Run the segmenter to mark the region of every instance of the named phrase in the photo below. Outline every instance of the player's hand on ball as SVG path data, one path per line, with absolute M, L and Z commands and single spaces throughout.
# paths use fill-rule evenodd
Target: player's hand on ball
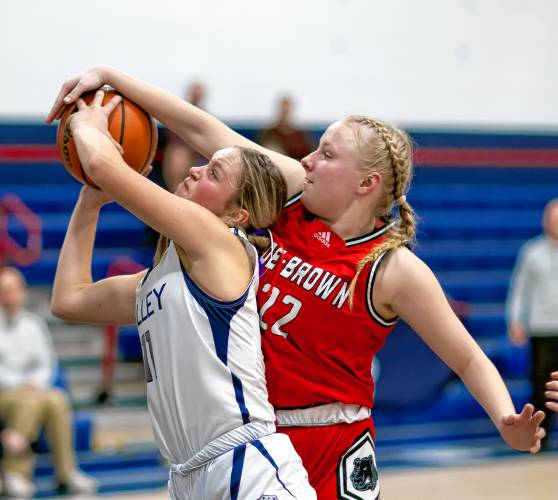
M 98 90 L 89 106 L 81 97 L 77 101 L 77 107 L 79 111 L 71 116 L 69 128 L 74 132 L 79 126 L 90 126 L 100 131 L 109 138 L 121 154 L 123 154 L 123 150 L 120 144 L 113 138 L 108 129 L 108 118 L 122 100 L 122 97 L 118 95 L 113 97 L 109 102 L 103 105 L 103 99 L 105 94 L 103 90 Z
M 531 453 L 536 453 L 540 450 L 541 440 L 545 435 L 545 430 L 539 426 L 546 416 L 543 411 L 535 411 L 532 404 L 526 404 L 520 414 L 512 414 L 502 417 L 500 432 L 503 438 L 510 447 L 520 451 L 528 451 Z
M 55 120 L 60 118 L 64 110 L 65 106 L 76 101 L 83 93 L 100 88 L 105 82 L 104 66 L 95 66 L 83 74 L 78 75 L 70 78 L 65 81 L 54 103 L 45 120 L 47 123 L 51 123 Z
M 551 401 L 546 402 L 545 405 L 548 409 L 558 412 L 558 371 L 551 373 L 551 380 L 546 383 L 546 387 L 547 391 L 545 393 L 545 397 Z

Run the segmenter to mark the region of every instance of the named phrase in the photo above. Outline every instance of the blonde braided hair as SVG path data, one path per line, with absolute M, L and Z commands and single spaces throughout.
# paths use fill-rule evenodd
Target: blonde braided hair
M 397 226 L 389 235 L 387 239 L 375 248 L 358 263 L 356 272 L 349 289 L 350 294 L 349 301 L 350 307 L 353 308 L 353 297 L 358 277 L 365 267 L 387 251 L 406 244 L 413 244 L 415 240 L 416 218 L 413 209 L 406 198 L 413 172 L 412 155 L 412 144 L 408 135 L 396 127 L 383 122 L 362 116 L 350 116 L 342 121 L 354 130 L 360 161 L 360 168 L 364 174 L 373 171 L 377 172 L 382 176 L 384 188 L 384 196 L 374 215 L 391 217 L 392 209 L 395 203 L 398 207 L 399 216 Z

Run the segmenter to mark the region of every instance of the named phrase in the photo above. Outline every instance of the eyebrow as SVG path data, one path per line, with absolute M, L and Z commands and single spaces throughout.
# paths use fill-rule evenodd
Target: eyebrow
M 212 157 L 213 166 L 217 169 L 219 169 L 220 173 L 225 176 L 229 176 L 228 175 L 223 166 L 221 162 L 221 159 L 213 159 Z

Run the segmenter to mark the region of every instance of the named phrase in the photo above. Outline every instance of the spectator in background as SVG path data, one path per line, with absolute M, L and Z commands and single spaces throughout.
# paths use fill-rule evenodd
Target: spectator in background
M 189 170 L 200 158 L 198 154 L 182 139 L 167 128 L 165 136 L 166 144 L 164 150 L 162 165 L 162 179 L 167 190 L 174 193 L 179 183 L 182 182 L 187 175 Z M 203 104 L 206 94 L 206 87 L 200 82 L 194 82 L 189 88 L 186 96 L 186 100 L 197 107 L 203 108 Z
M 517 346 L 524 346 L 530 339 L 532 352 L 531 379 L 533 394 L 532 400 L 536 408 L 543 408 L 545 404 L 545 384 L 558 365 L 558 198 L 547 203 L 542 220 L 544 234 L 525 243 L 520 252 L 511 282 L 507 313 L 509 337 L 512 343 Z M 547 418 L 542 422 L 548 436 L 542 440 L 542 449 L 548 449 L 548 440 L 552 418 Z
M 293 118 L 294 103 L 290 97 L 284 96 L 279 99 L 278 114 L 275 122 L 272 127 L 264 130 L 259 138 L 259 142 L 262 146 L 290 157 L 299 160 L 311 153 L 314 148 L 308 131 L 294 127 Z
M 22 446 L 16 439 L 15 446 L 5 446 L 2 467 L 4 474 L 4 493 L 11 497 L 32 497 L 35 489 L 31 479 L 35 456 L 27 444 L 36 441 L 42 428 L 46 427 L 49 444 L 54 456 L 56 474 L 60 492 L 91 493 L 96 490 L 96 481 L 80 472 L 76 467 L 72 438 L 71 412 L 66 395 L 61 390 L 51 387 L 51 383 L 55 362 L 48 329 L 44 321 L 39 317 L 25 310 L 23 306 L 27 295 L 27 288 L 24 278 L 15 268 L 7 267 L 0 270 L 0 419 L 4 421 L 8 434 L 4 430 L 3 437 L 4 445 L 14 442 L 14 437 L 23 436 L 26 440 L 25 450 L 21 451 Z

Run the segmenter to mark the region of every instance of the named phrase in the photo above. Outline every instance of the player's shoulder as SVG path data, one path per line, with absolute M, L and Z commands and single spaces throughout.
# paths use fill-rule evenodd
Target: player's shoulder
M 400 246 L 385 253 L 378 267 L 377 276 L 378 283 L 385 291 L 389 295 L 395 294 L 403 287 L 409 288 L 414 286 L 418 283 L 426 284 L 435 279 L 433 273 L 424 261 L 423 261 L 408 248 L 404 246 Z

